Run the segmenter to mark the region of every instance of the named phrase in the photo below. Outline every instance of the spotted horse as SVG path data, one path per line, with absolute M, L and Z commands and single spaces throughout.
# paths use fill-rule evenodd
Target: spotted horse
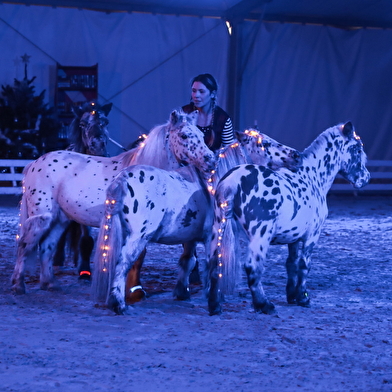
M 310 302 L 306 286 L 306 280 L 310 268 L 311 254 L 318 240 L 328 212 L 326 197 L 336 175 L 340 174 L 357 188 L 365 186 L 371 177 L 365 166 L 366 156 L 360 138 L 356 135 L 351 121 L 330 128 L 320 134 L 303 153 L 303 166 L 295 173 L 283 169 L 275 172 L 266 167 L 254 165 L 242 165 L 232 169 L 221 179 L 215 194 L 214 207 L 215 213 L 211 246 L 211 257 L 209 261 L 209 281 L 207 289 L 208 305 L 210 315 L 220 314 L 222 310 L 221 302 L 225 293 L 234 293 L 240 262 L 240 255 L 237 238 L 239 234 L 244 233 L 247 240 L 247 255 L 244 261 L 244 265 L 255 311 L 270 314 L 275 313 L 275 308 L 265 295 L 262 284 L 263 265 L 270 244 L 288 244 L 288 257 L 286 263 L 287 278 L 286 293 L 288 303 L 306 307 Z
M 68 141 L 70 144 L 67 150 L 95 156 L 109 156 L 107 148 L 108 141 L 110 140 L 108 129 L 108 116 L 112 107 L 112 102 L 102 105 L 95 101 L 91 101 L 72 107 L 74 118 L 68 128 Z M 83 281 L 89 282 L 91 277 L 90 258 L 94 245 L 94 241 L 87 226 L 81 225 L 73 221 L 63 233 L 58 242 L 53 260 L 53 266 L 63 266 L 66 258 L 66 249 L 68 249 L 68 253 L 73 259 L 74 265 L 77 266 L 79 279 Z
M 209 249 L 212 222 L 213 220 L 212 195 L 214 180 L 206 181 L 201 177 L 197 168 L 189 166 L 172 171 L 166 171 L 144 165 L 136 165 L 125 169 L 117 176 L 109 187 L 107 193 L 106 221 L 102 221 L 97 242 L 97 251 L 95 255 L 92 293 L 95 300 L 99 302 L 103 301 L 118 314 L 127 313 L 125 282 L 128 272 L 135 272 L 134 263 L 142 260 L 140 257 L 149 242 L 171 245 L 184 244 L 184 252 L 179 261 L 179 273 L 174 295 L 179 300 L 190 299 L 189 276 L 195 264 L 195 250 L 197 242 L 202 242 L 207 250 Z M 303 160 L 297 151 L 284 146 L 265 135 L 254 132 L 249 134 L 244 133 L 237 136 L 238 142 L 220 151 L 217 168 L 213 176 L 217 180 L 230 168 L 250 159 L 275 169 L 285 166 L 297 171 Z
M 153 164 L 167 170 L 172 170 L 183 165 L 191 165 L 196 167 L 207 176 L 216 164 L 215 156 L 204 143 L 203 135 L 196 126 L 197 114 L 188 115 L 178 111 L 173 111 L 167 124 L 154 128 L 144 142 L 134 149 L 114 157 L 99 157 L 68 151 L 57 151 L 46 154 L 28 165 L 24 170 L 23 189 L 20 216 L 20 230 L 17 246 L 17 257 L 12 279 L 12 289 L 17 293 L 25 293 L 25 285 L 24 281 L 26 266 L 34 265 L 38 255 L 40 262 L 40 288 L 45 289 L 54 289 L 58 287 L 53 274 L 52 259 L 58 240 L 71 221 L 93 227 L 99 227 L 105 211 L 106 190 L 112 181 L 120 171 L 136 162 L 140 159 L 144 162 Z

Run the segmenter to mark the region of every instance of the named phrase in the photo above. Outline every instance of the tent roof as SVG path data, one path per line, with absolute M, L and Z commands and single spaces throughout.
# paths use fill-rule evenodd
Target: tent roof
M 68 7 L 93 10 L 105 12 L 140 12 L 147 13 L 214 17 L 228 20 L 239 19 L 261 20 L 268 22 L 322 24 L 345 28 L 361 27 L 376 28 L 392 28 L 392 2 L 387 0 L 306 0 L 184 0 L 56 0 L 30 0 L 26 1 L 3 1 L 3 3 L 34 5 L 43 5 L 55 7 Z

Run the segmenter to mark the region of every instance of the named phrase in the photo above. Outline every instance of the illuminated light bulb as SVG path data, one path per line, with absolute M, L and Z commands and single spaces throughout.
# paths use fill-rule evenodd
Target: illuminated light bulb
M 222 223 L 225 223 L 226 221 L 226 219 L 224 217 L 222 220 Z
M 103 257 L 107 257 L 107 253 L 103 253 L 102 255 Z
M 145 143 L 141 143 L 140 146 L 140 147 L 144 147 L 145 145 Z
M 219 158 L 223 158 L 226 156 L 222 153 L 220 153 L 219 156 Z
M 221 263 L 219 263 L 219 267 L 222 267 L 224 265 Z
M 16 235 L 16 236 L 17 241 L 20 237 L 19 235 Z
M 213 181 L 211 177 L 210 179 L 209 177 L 208 182 L 212 182 Z
M 107 231 L 109 227 L 110 226 L 106 225 L 104 227 Z
M 222 231 L 222 229 L 218 229 L 218 232 L 221 233 Z
M 107 215 L 106 219 L 107 217 L 107 219 L 111 219 L 111 215 Z
M 220 277 L 218 278 L 222 278 L 223 276 L 224 275 L 220 273 L 218 276 Z
M 102 270 L 103 272 L 107 272 L 107 268 L 103 268 Z
M 211 170 L 211 173 L 214 174 L 217 172 L 215 170 Z
M 108 240 L 108 235 L 105 235 L 104 238 L 105 241 Z
M 117 201 L 113 200 L 112 199 L 111 204 L 115 204 L 116 202 Z
M 232 148 L 238 147 L 239 144 L 237 143 L 235 143 L 231 145 L 231 149 Z
M 105 250 L 109 250 L 110 248 L 110 247 L 106 245 L 104 248 Z
M 222 256 L 222 254 L 218 254 L 218 258 L 221 258 Z
M 218 241 L 217 246 L 220 247 L 221 245 L 220 241 L 219 243 Z
M 107 204 L 111 203 L 110 202 L 110 200 L 108 199 L 104 202 Z

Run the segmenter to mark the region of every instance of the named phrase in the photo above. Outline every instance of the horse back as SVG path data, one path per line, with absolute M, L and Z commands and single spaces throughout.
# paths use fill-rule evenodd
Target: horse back
M 186 177 L 174 171 L 168 171 L 145 165 L 136 165 L 123 170 L 122 174 L 118 176 L 108 190 L 108 196 L 111 192 L 111 188 L 117 187 L 120 181 L 124 190 L 126 190 L 121 199 L 116 201 L 121 203 L 121 209 L 124 215 L 124 221 L 128 222 L 132 235 L 144 237 L 150 241 L 168 244 L 176 244 L 195 239 L 195 234 L 202 242 L 206 231 L 210 230 L 212 221 L 212 214 L 210 206 L 210 199 L 198 181 L 189 181 L 190 177 Z
M 224 203 L 231 199 L 233 213 L 248 235 L 269 235 L 272 244 L 287 243 L 294 242 L 301 238 L 306 238 L 319 230 L 327 215 L 327 208 L 325 199 L 307 178 L 301 170 L 295 173 L 286 170 L 274 171 L 261 166 L 251 165 L 241 165 L 230 172 L 220 183 L 217 190 L 218 205 Z

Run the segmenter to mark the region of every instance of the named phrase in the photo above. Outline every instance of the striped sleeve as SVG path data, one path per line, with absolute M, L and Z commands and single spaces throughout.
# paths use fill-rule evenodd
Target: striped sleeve
M 222 133 L 222 148 L 231 144 L 235 141 L 234 136 L 234 134 L 232 122 L 230 118 L 228 118 L 224 126 Z

